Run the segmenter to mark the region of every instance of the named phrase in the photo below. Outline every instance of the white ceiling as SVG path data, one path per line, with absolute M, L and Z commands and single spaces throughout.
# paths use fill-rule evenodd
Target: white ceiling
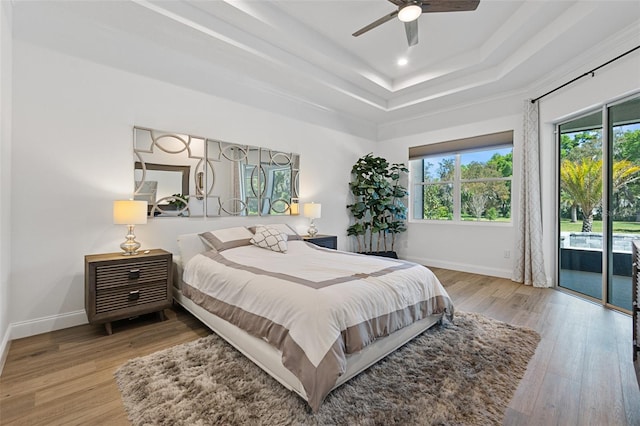
M 36 1 L 14 0 L 14 37 L 113 66 L 199 90 L 286 113 L 297 105 L 306 110 L 337 115 L 357 126 L 375 129 L 382 125 L 416 117 L 488 97 L 540 91 L 570 79 L 635 46 L 640 45 L 640 1 L 481 0 L 476 11 L 424 14 L 419 19 L 419 45 L 408 48 L 402 23 L 394 19 L 356 38 L 350 34 L 396 8 L 386 0 L 267 0 L 204 1 L 200 0 L 124 1 Z M 410 63 L 403 68 L 396 64 L 398 57 L 406 57 Z

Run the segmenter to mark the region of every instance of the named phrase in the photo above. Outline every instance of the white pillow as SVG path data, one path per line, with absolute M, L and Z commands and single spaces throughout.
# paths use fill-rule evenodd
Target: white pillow
M 246 227 L 233 227 L 231 228 L 226 228 L 207 232 L 199 234 L 203 242 L 213 249 L 217 250 L 219 252 L 228 249 L 243 246 L 250 245 L 250 239 L 254 236 Z
M 277 252 L 286 253 L 287 249 L 287 238 L 286 234 L 282 234 L 278 229 L 266 226 L 257 226 L 255 234 L 252 239 L 251 237 L 250 243 L 262 248 L 268 249 Z

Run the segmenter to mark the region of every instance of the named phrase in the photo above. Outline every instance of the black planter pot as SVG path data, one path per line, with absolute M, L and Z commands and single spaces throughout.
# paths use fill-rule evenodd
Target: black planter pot
M 394 251 L 381 251 L 379 252 L 362 252 L 358 254 L 360 254 L 377 256 L 389 258 L 398 259 L 397 253 Z

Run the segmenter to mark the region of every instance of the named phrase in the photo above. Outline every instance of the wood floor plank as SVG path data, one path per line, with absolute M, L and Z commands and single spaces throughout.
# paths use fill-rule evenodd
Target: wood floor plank
M 35 406 L 35 396 L 34 392 L 17 395 L 3 395 L 0 404 L 0 424 L 4 424 L 8 422 L 22 417 L 33 410 Z
M 541 391 L 547 371 L 549 361 L 552 357 L 556 341 L 542 337 L 533 359 L 530 362 L 523 378 L 509 406 L 521 413 L 533 416 L 536 402 L 541 394 Z
M 16 380 L 3 385 L 3 395 L 14 395 L 32 391 L 34 389 L 48 388 L 53 385 L 58 385 L 63 382 L 78 377 L 84 377 L 89 376 L 96 372 L 96 367 L 95 362 L 91 361 L 69 367 L 55 370 L 48 369 L 49 372 L 43 373 L 31 378 L 27 379 L 23 376 L 20 376 L 21 380 Z
M 556 344 L 553 352 L 548 364 L 547 373 L 556 375 L 581 383 L 583 372 L 580 367 L 584 364 L 584 359 L 587 345 L 586 340 L 588 329 L 586 324 L 583 325 L 571 322 L 563 322 L 559 328 L 559 332 L 556 338 Z M 556 321 L 561 320 L 557 317 Z
M 574 396 L 580 392 L 581 383 L 553 373 L 549 373 L 544 376 L 533 410 L 537 424 L 542 425 L 579 425 L 579 412 L 580 400 Z
M 606 309 L 563 292 L 520 285 L 509 280 L 436 268 L 432 268 L 454 301 L 457 310 L 477 312 L 502 321 L 532 328 L 541 334 L 541 341 L 516 392 L 505 413 L 504 425 L 640 425 L 640 395 L 631 360 L 631 317 Z M 107 337 L 103 327 L 86 325 L 12 341 L 0 384 L 0 425 L 127 425 L 128 421 L 113 374 L 127 360 L 202 337 L 210 333 L 204 325 L 180 308 L 166 310 L 167 320 L 161 322 L 153 315 L 113 323 L 113 335 Z
M 632 425 L 640 425 L 640 392 L 637 392 L 638 386 L 638 382 L 634 383 L 633 380 L 623 380 L 621 384 L 622 388 L 623 401 L 627 424 Z M 635 373 L 632 361 L 631 351 L 628 350 L 628 341 L 624 341 L 620 340 L 618 344 L 619 363 L 618 365 L 620 377 L 635 377 Z M 627 358 L 622 354 L 628 354 Z

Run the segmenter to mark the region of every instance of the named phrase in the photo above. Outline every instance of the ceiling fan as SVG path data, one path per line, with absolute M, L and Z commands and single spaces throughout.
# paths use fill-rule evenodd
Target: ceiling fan
M 405 29 L 409 46 L 412 46 L 418 43 L 418 26 L 417 19 L 423 13 L 470 11 L 475 10 L 478 6 L 480 0 L 387 0 L 397 6 L 397 10 L 391 13 L 386 15 L 353 33 L 353 37 L 357 37 L 386 22 L 396 17 L 405 24 Z

